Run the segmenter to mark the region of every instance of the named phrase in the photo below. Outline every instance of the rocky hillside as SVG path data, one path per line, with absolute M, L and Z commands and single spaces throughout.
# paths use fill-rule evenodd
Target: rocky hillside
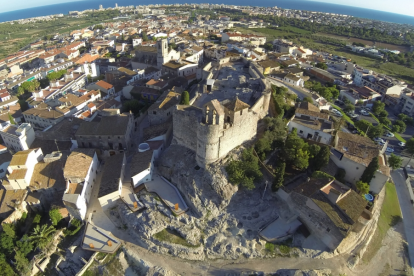
M 228 205 L 231 199 L 238 189 L 238 187 L 228 183 L 224 167 L 220 163 L 216 163 L 204 169 L 197 166 L 194 152 L 184 147 L 176 145 L 171 145 L 164 153 L 160 159 L 158 166 L 158 172 L 163 176 L 171 181 L 178 188 L 195 215 L 200 218 L 208 214 L 215 216 L 219 215 L 220 211 Z

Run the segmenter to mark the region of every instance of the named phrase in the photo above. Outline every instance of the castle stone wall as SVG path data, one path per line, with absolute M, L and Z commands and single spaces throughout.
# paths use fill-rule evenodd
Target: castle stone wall
M 196 116 L 195 112 L 192 113 L 191 111 L 176 109 L 173 114 L 173 137 L 174 141 L 180 145 L 184 146 L 196 152 L 197 146 L 197 134 L 199 121 L 198 116 Z
M 256 135 L 257 131 L 257 125 L 259 118 L 258 114 L 256 114 L 252 111 L 248 111 L 239 116 L 239 118 L 234 118 L 238 123 L 233 125 L 228 128 L 223 130 L 223 134 L 220 138 L 219 158 L 223 158 L 233 149 L 243 143 L 251 139 Z

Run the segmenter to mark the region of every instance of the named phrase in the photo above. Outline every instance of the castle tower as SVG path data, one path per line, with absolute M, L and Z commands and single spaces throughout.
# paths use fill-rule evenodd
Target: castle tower
M 196 159 L 197 163 L 200 167 L 204 167 L 208 164 L 214 162 L 219 159 L 220 140 L 221 134 L 223 130 L 224 120 L 224 111 L 218 100 L 214 99 L 203 106 L 203 121 L 199 124 L 197 134 L 197 142 Z
M 250 106 L 242 101 L 236 96 L 233 100 L 229 100 L 223 101 L 223 105 L 225 109 L 226 119 L 225 117 L 225 122 L 230 124 L 232 125 L 236 124 L 237 126 L 242 120 L 242 115 L 246 116 L 250 107 Z
M 168 43 L 167 39 L 159 39 L 157 42 L 156 46 L 157 48 L 157 66 L 160 70 L 162 66 L 166 61 L 168 54 Z

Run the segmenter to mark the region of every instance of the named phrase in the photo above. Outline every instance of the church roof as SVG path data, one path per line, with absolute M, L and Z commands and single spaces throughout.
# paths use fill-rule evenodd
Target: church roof
M 235 112 L 248 108 L 250 108 L 251 107 L 247 104 L 243 102 L 236 96 L 235 99 L 229 102 L 223 104 L 227 109 Z

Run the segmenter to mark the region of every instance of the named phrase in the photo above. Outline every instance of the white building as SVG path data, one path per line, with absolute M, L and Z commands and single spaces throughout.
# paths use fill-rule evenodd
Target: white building
M 288 123 L 288 127 L 289 131 L 292 131 L 294 127 L 297 131 L 298 136 L 302 137 L 306 139 L 311 140 L 328 145 L 331 143 L 333 135 L 332 136 L 333 128 L 332 123 L 329 119 L 329 115 L 324 113 L 319 112 L 319 109 L 315 106 L 306 102 L 301 105 L 308 105 L 310 109 L 301 108 L 297 108 L 294 116 Z
M 7 179 L 9 183 L 8 184 L 2 183 L 6 190 L 12 190 L 25 189 L 29 186 L 34 170 L 36 164 L 43 159 L 43 154 L 42 149 L 38 148 L 22 151 L 20 151 L 13 155 L 13 157 L 7 169 L 8 173 Z
M 64 176 L 66 183 L 66 190 L 63 198 L 63 202 L 71 215 L 76 218 L 83 220 L 86 214 L 92 192 L 93 186 L 96 180 L 96 176 L 99 163 L 95 149 L 76 149 L 69 155 L 64 168 Z
M 35 133 L 33 127 L 28 123 L 24 123 L 19 126 L 8 124 L 7 126 L 0 130 L 0 134 L 7 148 L 15 152 L 19 151 L 28 150 L 31 145 L 35 139 Z
M 376 171 L 374 177 L 369 184 L 370 186 L 370 190 L 378 195 L 390 177 L 390 168 L 385 163 L 383 154 L 386 147 L 387 147 L 387 142 L 381 150 L 370 138 L 339 131 L 335 137 L 334 148 L 331 149 L 331 160 L 335 163 L 338 168 L 342 168 L 346 171 L 345 180 L 350 183 L 354 184 L 361 179 L 360 178 L 367 167 L 374 157 L 379 157 L 379 170 Z

